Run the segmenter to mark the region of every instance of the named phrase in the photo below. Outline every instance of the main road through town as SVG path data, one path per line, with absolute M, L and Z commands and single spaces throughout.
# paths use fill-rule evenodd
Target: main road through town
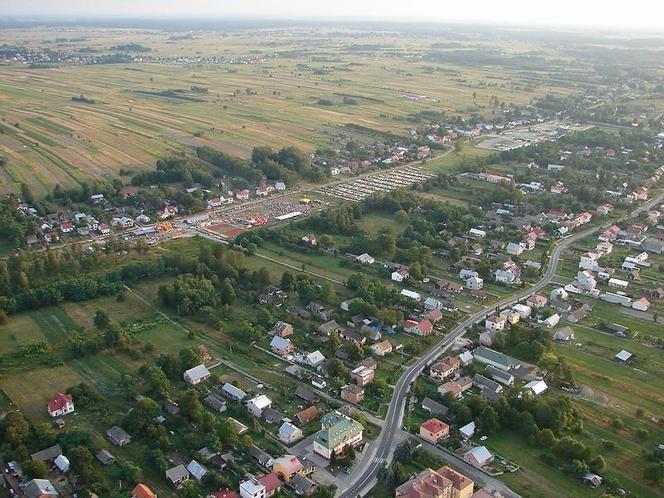
M 364 451 L 360 460 L 353 470 L 352 474 L 336 495 L 340 498 L 353 498 L 366 495 L 375 484 L 377 475 L 381 468 L 390 462 L 398 433 L 401 429 L 408 393 L 412 384 L 425 368 L 452 346 L 456 339 L 464 335 L 468 329 L 481 322 L 498 308 L 510 306 L 540 291 L 553 281 L 556 274 L 561 255 L 570 245 L 600 229 L 600 227 L 595 226 L 560 241 L 552 248 L 547 269 L 542 278 L 535 284 L 473 314 L 455 328 L 432 349 L 409 366 L 396 383 L 383 426 L 383 430 L 371 446 Z M 664 196 L 660 195 L 632 212 L 623 219 L 638 217 L 639 213 L 650 208 L 662 200 Z

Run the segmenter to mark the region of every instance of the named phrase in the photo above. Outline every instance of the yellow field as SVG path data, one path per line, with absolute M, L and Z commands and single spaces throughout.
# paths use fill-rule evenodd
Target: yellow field
M 352 50 L 356 38 L 341 35 L 293 36 L 278 31 L 271 33 L 199 34 L 192 39 L 173 41 L 166 32 L 114 30 L 95 32 L 48 32 L 49 46 L 31 30 L 0 32 L 0 42 L 50 48 L 73 53 L 83 48 L 103 54 L 116 44 L 132 41 L 152 48 L 148 56 L 205 55 L 236 57 L 251 55 L 262 60 L 255 64 L 198 65 L 143 63 L 87 66 L 75 65 L 36 69 L 19 64 L 0 66 L 0 154 L 9 161 L 0 171 L 0 192 L 17 191 L 21 182 L 29 183 L 38 194 L 44 194 L 56 184 L 67 186 L 105 175 L 118 176 L 120 170 L 152 167 L 157 156 L 205 144 L 245 158 L 256 145 L 282 146 L 291 144 L 309 151 L 329 143 L 348 123 L 405 135 L 414 123 L 406 118 L 422 111 L 444 111 L 451 115 L 473 112 L 489 117 L 497 111 L 488 104 L 494 94 L 501 102 L 523 104 L 547 93 L 566 94 L 572 89 L 535 84 L 527 87 L 534 75 L 521 77 L 516 71 L 494 67 L 465 67 L 426 62 L 408 56 L 414 52 L 429 50 L 432 40 L 400 38 L 397 43 L 389 34 L 361 39 L 363 44 L 391 47 L 388 53 Z M 94 104 L 71 101 L 72 97 L 81 95 L 94 100 Z M 157 94 L 171 90 L 183 91 L 174 97 Z M 81 41 L 53 43 L 60 36 Z M 207 93 L 194 93 L 191 87 L 207 87 Z M 355 103 L 344 103 L 343 96 L 353 96 Z M 403 96 L 419 96 L 417 101 Z

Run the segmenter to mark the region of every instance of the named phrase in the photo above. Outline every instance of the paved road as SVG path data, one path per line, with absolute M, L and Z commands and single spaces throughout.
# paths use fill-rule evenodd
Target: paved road
M 402 427 L 408 393 L 412 384 L 422 371 L 452 346 L 456 339 L 464 335 L 468 329 L 482 321 L 496 309 L 510 306 L 542 290 L 554 280 L 562 253 L 575 242 L 605 227 L 594 226 L 560 241 L 553 247 L 546 273 L 536 284 L 479 311 L 470 316 L 455 328 L 433 348 L 407 368 L 396 384 L 384 423 L 384 429 L 372 445 L 372 448 L 365 452 L 361 460 L 354 468 L 352 482 L 339 489 L 337 495 L 341 498 L 353 498 L 367 494 L 375 484 L 377 474 L 382 467 L 390 463 L 398 435 Z M 623 218 L 623 219 L 636 218 L 640 212 L 650 209 L 664 199 L 664 193 L 652 199 Z

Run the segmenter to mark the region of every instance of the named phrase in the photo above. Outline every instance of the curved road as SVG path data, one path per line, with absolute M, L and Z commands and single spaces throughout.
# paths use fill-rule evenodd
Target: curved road
M 353 480 L 337 493 L 340 498 L 352 498 L 365 495 L 374 486 L 376 477 L 381 468 L 390 462 L 397 434 L 401 430 L 407 397 L 411 385 L 424 369 L 450 348 L 456 339 L 464 335 L 469 328 L 483 320 L 496 309 L 512 305 L 540 291 L 554 280 L 561 254 L 573 243 L 607 226 L 595 226 L 560 241 L 552 249 L 546 273 L 536 284 L 479 311 L 469 317 L 455 328 L 432 349 L 407 368 L 396 384 L 384 423 L 384 428 L 374 443 L 367 449 L 352 476 Z M 664 199 L 664 194 L 660 194 L 625 216 L 622 220 L 637 217 L 641 212 L 649 209 Z

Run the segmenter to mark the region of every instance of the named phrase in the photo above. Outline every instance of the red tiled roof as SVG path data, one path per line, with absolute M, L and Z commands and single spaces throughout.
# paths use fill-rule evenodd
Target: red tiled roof
M 449 426 L 443 422 L 435 418 L 433 418 L 421 423 L 421 427 L 432 433 L 437 433 L 444 430 L 449 429 Z
M 131 493 L 131 498 L 156 498 L 157 496 L 149 487 L 144 484 L 140 483 L 134 487 Z
M 61 409 L 65 407 L 68 403 L 73 401 L 72 396 L 64 393 L 58 392 L 52 398 L 49 402 L 48 407 L 49 412 L 53 412 Z
M 268 495 L 272 492 L 279 489 L 282 485 L 282 483 L 278 476 L 273 472 L 263 476 L 256 479 L 266 488 L 265 490 Z

